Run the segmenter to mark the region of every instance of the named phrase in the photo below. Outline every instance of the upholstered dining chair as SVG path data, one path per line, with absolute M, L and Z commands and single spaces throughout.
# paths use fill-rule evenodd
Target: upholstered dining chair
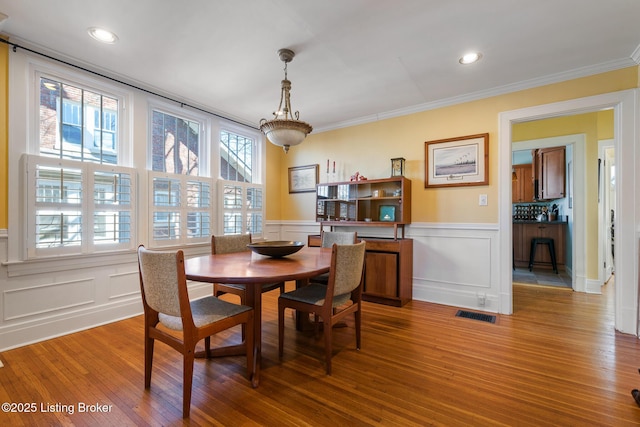
M 141 245 L 138 249 L 138 261 L 141 291 L 144 311 L 145 349 L 145 388 L 150 389 L 153 357 L 155 339 L 165 343 L 183 355 L 183 417 L 188 419 L 190 411 L 195 346 L 204 337 L 205 351 L 207 358 L 211 357 L 210 336 L 241 323 L 246 331 L 246 347 L 247 369 L 250 380 L 254 372 L 253 325 L 253 308 L 224 301 L 212 296 L 190 301 L 188 295 L 184 264 L 184 251 L 151 251 Z M 181 337 L 177 334 L 168 330 L 182 331 Z
M 241 252 L 251 250 L 246 246 L 252 242 L 251 234 L 240 234 L 238 235 L 219 235 L 221 236 L 212 235 L 211 240 L 211 248 L 212 254 L 220 254 Z M 246 286 L 241 284 L 228 284 L 214 283 L 214 296 L 218 296 L 227 293 L 239 295 L 241 304 L 245 304 L 246 298 Z M 262 293 L 276 289 L 280 289 L 280 293 L 285 292 L 285 282 L 279 282 L 277 283 L 271 283 L 262 285 Z
M 311 313 L 322 318 L 325 345 L 326 373 L 330 376 L 332 369 L 331 365 L 332 353 L 332 334 L 333 326 L 349 314 L 353 313 L 355 318 L 356 348 L 361 349 L 361 300 L 363 281 L 365 250 L 365 241 L 355 244 L 341 245 L 333 244 L 332 249 L 331 262 L 328 285 L 322 285 L 313 283 L 289 292 L 282 293 L 278 299 L 279 356 L 283 357 L 284 337 L 284 308 L 291 308 L 302 312 Z M 347 304 L 350 300 L 352 304 Z
M 357 232 L 331 231 L 323 231 L 321 233 L 321 247 L 326 248 L 331 248 L 334 243 L 341 245 L 357 243 Z M 308 279 L 310 282 L 325 285 L 328 283 L 329 273 L 325 273 Z

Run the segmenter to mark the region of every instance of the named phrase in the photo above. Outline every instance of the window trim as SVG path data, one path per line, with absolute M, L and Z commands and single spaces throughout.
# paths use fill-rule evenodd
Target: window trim
M 51 79 L 61 83 L 80 87 L 84 90 L 92 91 L 116 99 L 119 107 L 118 114 L 118 124 L 116 133 L 118 144 L 118 166 L 132 166 L 133 146 L 131 132 L 129 132 L 130 114 L 127 101 L 132 97 L 131 92 L 127 92 L 112 84 L 91 77 L 79 72 L 39 61 L 34 58 L 29 58 L 28 65 L 30 79 L 28 92 L 32 92 L 29 96 L 30 102 L 27 120 L 32 137 L 29 138 L 27 152 L 31 154 L 40 154 L 39 129 L 39 115 L 38 115 L 40 99 L 39 83 L 41 78 Z
M 147 114 L 148 120 L 147 129 L 146 160 L 146 171 L 152 171 L 152 147 L 153 125 L 153 112 L 157 111 L 162 113 L 169 114 L 182 119 L 200 123 L 200 135 L 199 157 L 206 161 L 200 162 L 199 169 L 199 177 L 212 177 L 211 158 L 212 153 L 211 146 L 211 119 L 205 115 L 178 107 L 176 105 L 153 99 L 148 102 Z
M 266 155 L 266 141 L 263 135 L 258 131 L 254 129 L 240 126 L 231 122 L 221 121 L 219 125 L 215 130 L 215 135 L 218 135 L 216 144 L 217 152 L 215 157 L 216 163 L 218 181 L 217 190 L 217 216 L 216 227 L 221 235 L 224 233 L 224 218 L 225 212 L 237 212 L 239 209 L 225 209 L 224 204 L 224 186 L 229 184 L 243 187 L 243 199 L 246 200 L 247 193 L 246 189 L 250 187 L 261 188 L 262 194 L 262 205 L 261 209 L 262 223 L 262 233 L 252 233 L 253 238 L 258 239 L 264 237 L 266 225 L 266 192 L 265 177 Z M 238 134 L 254 140 L 254 151 L 252 163 L 252 172 L 253 182 L 245 182 L 225 180 L 221 178 L 220 169 L 221 156 L 220 147 L 221 145 L 219 136 L 222 131 Z M 244 202 L 240 210 L 244 220 L 249 210 Z M 242 233 L 247 233 L 246 225 L 246 221 L 242 221 Z M 253 163 L 255 163 L 255 171 L 253 168 Z
M 261 184 L 233 181 L 218 179 L 218 206 L 217 227 L 220 234 L 225 234 L 224 217 L 226 213 L 240 213 L 242 220 L 242 225 L 240 234 L 246 234 L 251 232 L 252 238 L 259 239 L 263 237 L 265 233 L 265 227 L 266 223 L 265 218 L 265 186 Z M 240 208 L 230 208 L 226 209 L 224 205 L 224 186 L 232 186 L 242 188 L 242 199 Z M 259 210 L 249 208 L 247 203 L 248 191 L 249 188 L 253 188 L 260 189 L 262 193 L 262 204 Z M 247 215 L 251 212 L 260 212 L 262 219 L 261 232 L 259 233 L 254 230 L 247 230 Z M 234 235 L 239 233 L 230 233 Z
M 137 242 L 136 203 L 137 173 L 136 169 L 109 164 L 101 164 L 36 155 L 25 154 L 22 159 L 25 181 L 23 187 L 26 194 L 25 218 L 22 225 L 23 235 L 28 237 L 24 255 L 24 259 L 34 259 L 65 255 L 79 255 L 96 254 L 115 251 L 127 251 L 134 250 Z M 38 166 L 57 167 L 79 170 L 81 177 L 82 195 L 76 209 L 81 212 L 81 223 L 82 237 L 78 245 L 47 248 L 37 248 L 36 243 L 36 211 L 47 203 L 40 204 L 36 199 L 36 192 L 37 186 L 36 171 Z M 96 172 L 125 173 L 129 175 L 130 183 L 129 204 L 125 205 L 108 207 L 94 202 L 95 180 Z M 131 220 L 129 242 L 110 243 L 95 243 L 94 219 L 96 212 L 100 212 L 105 210 L 116 212 L 128 212 Z M 61 203 L 51 203 L 51 210 L 64 205 Z
M 215 227 L 214 204 L 216 199 L 215 196 L 215 186 L 213 180 L 209 177 L 205 177 L 150 171 L 147 171 L 148 195 L 148 241 L 152 247 L 164 247 L 197 245 L 210 242 L 210 234 L 214 233 Z M 155 206 L 154 200 L 155 196 L 153 183 L 155 178 L 179 181 L 181 190 L 179 205 L 167 206 Z M 156 212 L 164 212 L 168 213 L 177 212 L 180 214 L 181 218 L 179 222 L 179 237 L 175 239 L 154 239 L 154 216 Z M 205 207 L 200 207 L 188 206 L 187 199 L 188 195 L 187 188 L 189 180 L 209 184 L 209 206 Z M 209 228 L 210 232 L 207 236 L 199 237 L 188 237 L 187 229 L 188 223 L 188 214 L 192 212 L 209 213 Z
M 220 161 L 221 157 L 220 146 L 220 133 L 224 131 L 231 133 L 239 134 L 254 140 L 254 151 L 252 163 L 255 163 L 255 167 L 252 171 L 252 176 L 254 181 L 251 183 L 265 185 L 266 143 L 264 135 L 257 130 L 249 127 L 244 127 L 228 121 L 220 120 L 219 125 L 211 133 L 216 136 L 215 146 L 216 148 L 214 154 L 216 162 L 215 167 L 217 173 L 216 176 L 218 179 L 222 179 L 220 171 Z M 213 145 L 213 136 L 212 137 L 212 147 Z

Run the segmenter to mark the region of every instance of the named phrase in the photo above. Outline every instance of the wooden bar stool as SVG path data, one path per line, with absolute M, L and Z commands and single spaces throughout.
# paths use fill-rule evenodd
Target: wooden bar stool
M 550 238 L 533 238 L 531 241 L 530 257 L 529 264 L 529 270 L 532 271 L 535 255 L 536 249 L 539 244 L 545 244 L 548 246 L 552 263 L 552 266 L 555 273 L 558 274 L 555 250 L 554 239 Z

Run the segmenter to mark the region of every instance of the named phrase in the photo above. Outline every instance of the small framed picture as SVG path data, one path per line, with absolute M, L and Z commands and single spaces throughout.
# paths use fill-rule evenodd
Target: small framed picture
M 384 206 L 380 206 L 380 214 L 379 219 L 380 221 L 389 222 L 394 222 L 395 220 L 395 206 L 383 205 Z
M 311 165 L 292 167 L 288 168 L 289 188 L 289 193 L 314 192 L 316 191 L 316 186 L 319 181 L 319 164 Z

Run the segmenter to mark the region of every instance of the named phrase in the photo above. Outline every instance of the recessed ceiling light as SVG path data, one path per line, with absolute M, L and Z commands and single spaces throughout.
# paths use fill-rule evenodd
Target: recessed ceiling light
M 91 37 L 98 41 L 105 43 L 111 44 L 115 43 L 118 39 L 117 35 L 110 31 L 101 28 L 95 27 L 90 27 L 87 31 Z
M 478 52 L 471 52 L 462 56 L 459 60 L 460 63 L 464 65 L 471 64 L 476 62 L 480 59 L 482 58 L 482 54 Z

